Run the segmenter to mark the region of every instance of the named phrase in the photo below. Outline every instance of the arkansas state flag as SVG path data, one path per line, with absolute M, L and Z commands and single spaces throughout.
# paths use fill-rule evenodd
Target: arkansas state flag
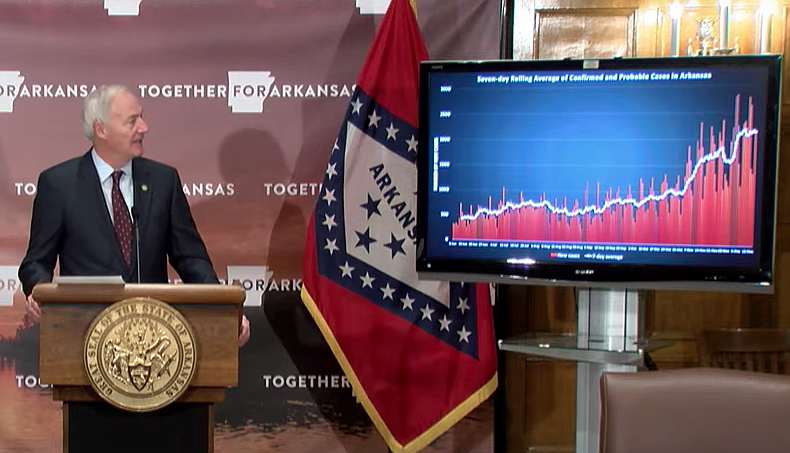
M 496 386 L 496 364 L 491 305 L 487 285 L 419 281 L 415 270 L 416 177 L 419 62 L 428 58 L 409 0 L 392 0 L 367 56 L 328 163 L 322 188 L 306 234 L 302 299 L 318 325 L 371 419 L 393 452 L 412 452 L 422 449 L 492 394 Z

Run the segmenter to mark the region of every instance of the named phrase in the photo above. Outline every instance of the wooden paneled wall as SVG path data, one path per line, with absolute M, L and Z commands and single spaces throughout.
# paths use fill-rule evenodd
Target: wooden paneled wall
M 790 90 L 787 83 L 790 72 L 790 0 L 775 1 L 771 25 L 771 53 L 784 53 L 783 93 L 776 242 L 776 287 L 773 295 L 654 291 L 646 293 L 645 314 L 646 336 L 672 340 L 672 346 L 651 354 L 659 369 L 696 366 L 698 362 L 695 333 L 703 327 L 790 327 L 790 154 Z M 514 59 L 600 58 L 670 56 L 668 1 L 585 0 L 515 0 L 515 21 L 513 31 Z M 509 353 L 503 353 L 501 389 L 504 394 L 504 436 L 498 436 L 497 452 L 573 452 L 575 430 L 575 363 Z M 523 332 L 575 333 L 576 313 L 574 291 L 570 288 L 528 287 L 511 286 L 501 292 L 506 296 L 496 309 L 507 314 L 499 317 L 497 332 L 499 338 Z M 731 0 L 730 45 L 734 44 L 736 36 L 739 54 L 754 53 L 754 13 L 762 3 Z M 685 7 L 681 22 L 681 56 L 686 53 L 686 40 L 696 32 L 696 20 L 702 16 L 717 16 L 717 0 L 698 0 L 690 7 L 687 0 L 681 0 Z

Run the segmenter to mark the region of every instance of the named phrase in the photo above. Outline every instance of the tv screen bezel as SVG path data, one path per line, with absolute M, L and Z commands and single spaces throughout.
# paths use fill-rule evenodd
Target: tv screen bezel
M 592 60 L 502 60 L 480 61 L 427 61 L 420 64 L 420 116 L 417 166 L 418 170 L 417 213 L 417 250 L 416 269 L 420 279 L 586 287 L 769 293 L 773 292 L 776 205 L 778 173 L 779 126 L 781 103 L 781 55 L 689 57 L 623 58 Z M 764 147 L 764 167 L 758 170 L 763 172 L 762 209 L 759 235 L 760 243 L 755 248 L 758 264 L 749 269 L 690 266 L 660 266 L 625 264 L 571 263 L 540 263 L 529 265 L 509 264 L 502 261 L 427 257 L 427 198 L 430 185 L 429 154 L 428 78 L 435 73 L 505 71 L 575 71 L 588 69 L 617 70 L 728 67 L 744 65 L 762 65 L 767 69 L 766 100 L 774 101 L 766 109 L 764 136 L 772 138 L 772 142 Z

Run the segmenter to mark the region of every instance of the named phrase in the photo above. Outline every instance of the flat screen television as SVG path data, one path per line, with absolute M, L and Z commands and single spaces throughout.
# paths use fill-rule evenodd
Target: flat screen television
M 481 281 L 598 287 L 763 292 L 772 292 L 781 60 L 777 55 L 542 61 L 432 61 L 421 63 L 418 163 L 417 272 L 424 279 Z

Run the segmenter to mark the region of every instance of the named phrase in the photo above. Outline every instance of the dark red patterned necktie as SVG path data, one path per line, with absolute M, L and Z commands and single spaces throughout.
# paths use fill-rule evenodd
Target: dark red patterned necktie
M 122 253 L 126 267 L 130 266 L 131 249 L 132 241 L 132 227 L 130 215 L 126 204 L 120 190 L 119 183 L 120 179 L 123 174 L 122 170 L 117 170 L 112 173 L 113 184 L 111 192 L 113 215 L 115 235 Z

